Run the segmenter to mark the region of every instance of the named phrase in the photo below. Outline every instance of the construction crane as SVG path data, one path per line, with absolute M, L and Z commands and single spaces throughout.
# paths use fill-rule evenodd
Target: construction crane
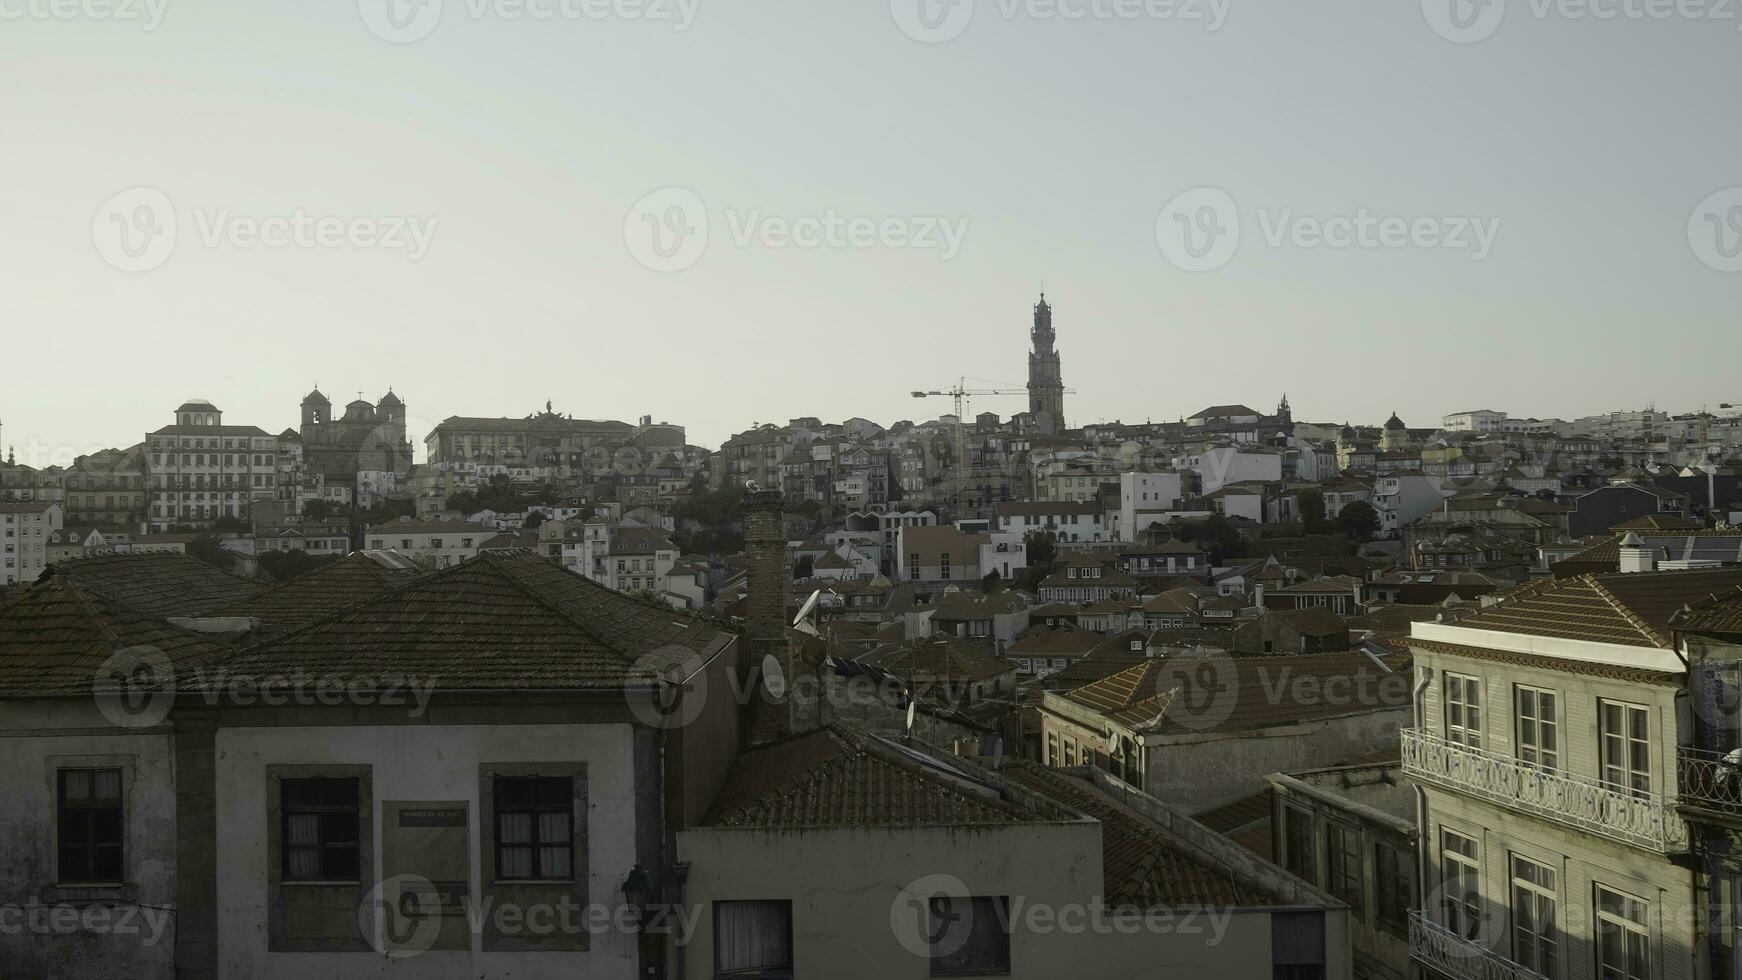
M 1030 394 L 1026 388 L 1002 388 L 970 389 L 966 387 L 967 378 L 963 376 L 953 388 L 946 390 L 916 390 L 911 393 L 913 398 L 942 397 L 951 397 L 954 401 L 956 444 L 958 464 L 955 519 L 960 520 L 964 517 L 966 484 L 968 476 L 968 461 L 965 434 L 965 417 L 971 398 L 983 396 L 1012 396 Z M 1075 394 L 1073 390 L 1066 389 L 1065 394 Z

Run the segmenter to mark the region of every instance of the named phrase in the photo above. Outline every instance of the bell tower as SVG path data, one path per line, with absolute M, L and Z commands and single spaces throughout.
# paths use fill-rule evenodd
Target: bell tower
M 1062 379 L 1060 358 L 1055 348 L 1056 337 L 1052 322 L 1052 310 L 1043 293 L 1034 308 L 1028 383 L 1029 410 L 1042 434 L 1056 434 L 1065 428 Z

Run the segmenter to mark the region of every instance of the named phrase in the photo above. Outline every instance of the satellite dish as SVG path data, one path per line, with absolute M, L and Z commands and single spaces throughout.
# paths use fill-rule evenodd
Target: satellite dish
M 906 712 L 905 723 L 905 733 L 911 735 L 916 720 L 917 702 L 910 701 Z
M 787 692 L 787 680 L 779 660 L 773 654 L 765 655 L 762 665 L 762 676 L 764 690 L 773 701 L 778 702 L 783 700 Z
M 821 589 L 814 591 L 803 603 L 792 624 L 794 627 L 798 627 L 815 609 L 820 600 Z

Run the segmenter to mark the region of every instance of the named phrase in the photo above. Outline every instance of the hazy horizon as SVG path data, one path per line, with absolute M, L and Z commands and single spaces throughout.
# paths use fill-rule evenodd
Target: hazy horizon
M 8 345 L 0 405 L 4 447 L 129 447 L 196 396 L 220 405 L 228 422 L 282 431 L 317 381 L 336 405 L 393 389 L 408 402 L 414 441 L 445 416 L 523 416 L 550 401 L 575 417 L 670 420 L 707 447 L 755 424 L 804 417 L 922 421 L 951 407 L 908 395 L 968 376 L 1022 386 L 1031 306 L 1043 285 L 1054 306 L 1070 422 L 1171 420 L 1225 402 L 1269 411 L 1286 391 L 1300 420 L 1377 424 L 1394 410 L 1417 428 L 1476 407 L 1563 419 L 1655 404 L 1673 413 L 1742 400 L 1734 372 L 1742 239 L 1742 134 L 1712 110 L 1742 77 L 1742 26 L 1733 17 L 1600 19 L 1536 0 L 1443 22 L 1445 0 L 1323 9 L 1291 3 L 1064 0 L 1065 20 L 1044 0 L 887 0 L 855 6 L 520 0 L 386 0 L 244 9 L 205 0 L 0 0 L 2 325 Z M 1023 398 L 984 398 L 975 411 L 1022 412 Z

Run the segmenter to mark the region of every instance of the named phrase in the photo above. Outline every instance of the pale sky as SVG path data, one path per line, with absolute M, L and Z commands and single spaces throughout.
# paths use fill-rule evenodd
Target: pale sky
M 1673 412 L 1742 399 L 1737 377 L 1742 217 L 1742 188 L 1742 4 L 1705 19 L 1595 18 L 1538 1 L 1508 4 L 1497 28 L 1478 7 L 1463 44 L 1430 0 L 1224 0 L 1218 29 L 1208 0 L 1181 9 L 1126 0 L 961 0 L 916 19 L 917 0 L 618 0 L 475 0 L 246 2 L 210 0 L 0 0 L 0 440 L 21 447 L 130 446 L 190 396 L 217 402 L 231 423 L 283 430 L 316 381 L 338 402 L 394 388 L 409 403 L 415 438 L 445 415 L 525 415 L 549 400 L 577 417 L 670 420 L 710 447 L 749 425 L 801 416 L 927 419 L 949 408 L 907 395 L 964 376 L 1022 384 L 1030 309 L 1042 282 L 1054 307 L 1071 423 L 1176 418 L 1222 402 L 1269 409 L 1286 390 L 1300 420 L 1378 422 L 1394 409 L 1415 426 L 1465 408 L 1564 418 L 1655 403 Z M 1203 228 L 1203 187 L 1224 192 L 1242 229 L 1238 251 L 1211 271 L 1187 271 L 1164 246 L 1177 197 Z M 1325 248 L 1308 222 L 1366 217 L 1432 233 L 1383 247 Z M 706 249 L 654 250 L 641 212 L 692 230 L 697 206 L 706 214 Z M 292 216 L 337 219 L 319 240 L 262 248 L 249 235 Z M 841 225 L 813 248 L 783 238 L 787 220 L 832 217 Z M 174 214 L 175 238 L 117 238 L 148 231 L 158 200 Z M 974 403 L 1007 416 L 1027 406 L 1008 396 Z M 116 246 L 174 241 L 163 254 Z

